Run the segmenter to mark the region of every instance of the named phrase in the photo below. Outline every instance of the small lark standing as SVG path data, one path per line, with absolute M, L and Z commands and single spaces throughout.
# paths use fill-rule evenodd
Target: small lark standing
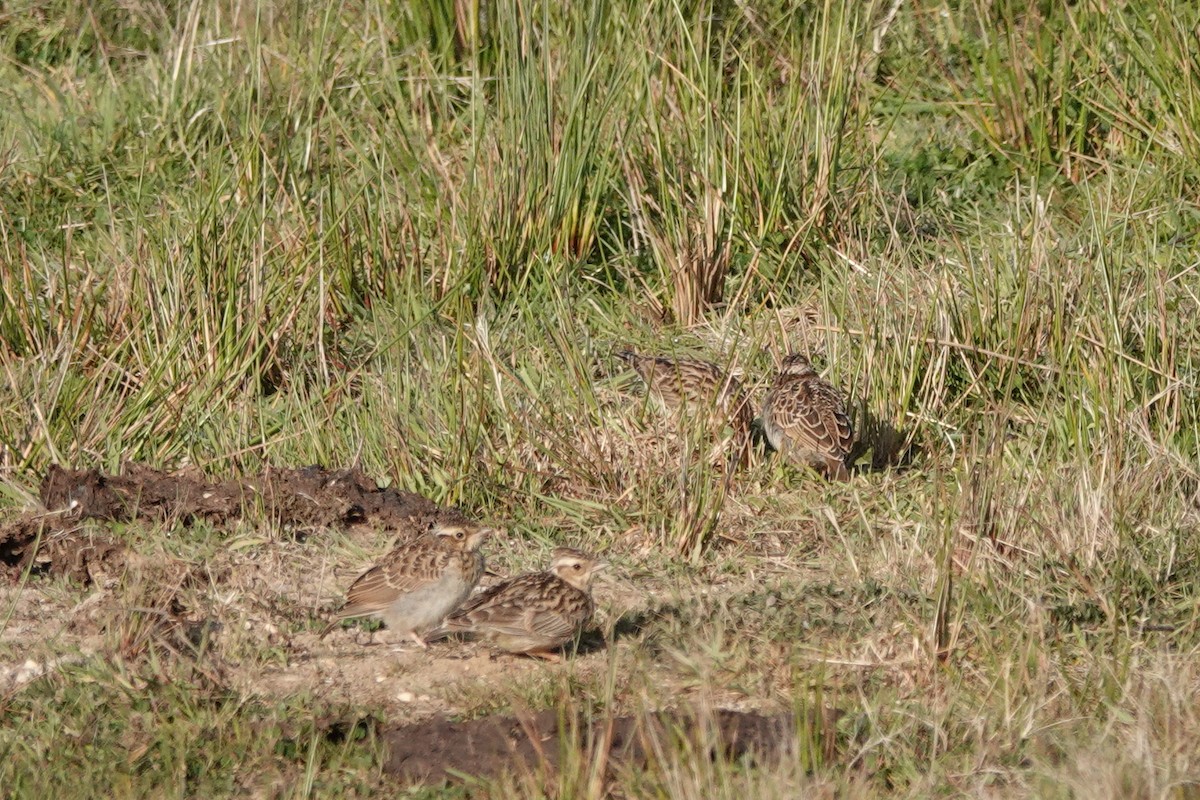
M 526 654 L 554 661 L 562 660 L 555 651 L 577 635 L 593 614 L 594 606 L 590 591 L 594 575 L 608 565 L 588 554 L 572 548 L 560 547 L 553 551 L 551 565 L 547 571 L 522 575 L 491 587 L 475 596 L 446 620 L 441 630 L 430 636 L 451 633 L 473 634 L 510 653 Z
M 442 524 L 426 535 L 398 547 L 354 581 L 347 593 L 346 602 L 333 621 L 321 634 L 322 640 L 341 620 L 367 616 L 381 618 L 389 628 L 404 632 L 423 648 L 428 647 L 421 634 L 437 626 L 469 596 L 484 572 L 484 557 L 479 551 L 486 538 L 493 533 L 492 529 L 470 525 Z
M 775 449 L 802 466 L 809 466 L 831 479 L 848 480 L 849 474 L 846 461 L 853 443 L 853 433 L 842 395 L 831 384 L 819 377 L 806 357 L 796 352 L 784 358 L 779 372 L 763 403 L 761 417 L 766 437 Z

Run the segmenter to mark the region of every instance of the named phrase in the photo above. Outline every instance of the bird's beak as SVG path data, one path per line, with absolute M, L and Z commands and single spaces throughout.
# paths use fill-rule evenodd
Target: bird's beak
M 500 533 L 498 529 L 487 527 L 479 529 L 472 538 L 472 545 L 475 546 L 481 545 L 491 538 L 498 538 Z

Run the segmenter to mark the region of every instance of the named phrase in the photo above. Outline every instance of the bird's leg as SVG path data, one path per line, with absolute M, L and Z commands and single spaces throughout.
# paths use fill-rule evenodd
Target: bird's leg
M 410 636 L 422 649 L 427 650 L 429 646 L 416 630 L 409 631 Z
M 563 661 L 561 654 L 553 651 L 545 650 L 533 650 L 526 654 L 552 663 L 560 663 Z

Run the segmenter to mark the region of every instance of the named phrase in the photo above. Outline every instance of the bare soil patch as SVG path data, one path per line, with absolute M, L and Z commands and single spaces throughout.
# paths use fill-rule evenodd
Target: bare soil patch
M 420 495 L 381 487 L 358 469 L 330 470 L 317 466 L 294 469 L 267 469 L 261 475 L 215 482 L 194 471 L 167 472 L 128 462 L 119 474 L 109 475 L 95 469 L 75 470 L 53 465 L 39 487 L 44 512 L 23 514 L 0 525 L 0 568 L 13 580 L 32 564 L 38 572 L 71 577 L 90 584 L 94 568 L 121 562 L 124 548 L 112 538 L 97 534 L 83 534 L 79 523 L 85 520 L 115 522 L 176 520 L 186 525 L 200 519 L 219 527 L 241 518 L 248 508 L 261 508 L 267 517 L 299 537 L 324 528 L 364 525 L 416 536 L 436 521 L 462 521 L 463 515 L 456 509 L 441 506 Z
M 680 752 L 666 744 L 678 737 L 688 743 L 690 751 L 715 759 L 739 760 L 745 758 L 763 766 L 773 764 L 796 750 L 796 718 L 790 714 L 765 715 L 720 709 L 707 714 L 690 711 L 660 712 L 644 716 L 623 716 L 594 720 L 550 709 L 523 715 L 500 715 L 460 723 L 440 717 L 385 730 L 383 735 L 389 749 L 385 770 L 407 784 L 436 784 L 461 781 L 465 776 L 492 780 L 505 774 L 552 773 L 560 770 L 563 752 L 586 752 L 591 763 L 598 763 L 609 772 L 625 768 L 644 769 L 660 752 Z M 820 720 L 818 738 L 828 747 L 834 746 L 836 714 L 830 711 Z

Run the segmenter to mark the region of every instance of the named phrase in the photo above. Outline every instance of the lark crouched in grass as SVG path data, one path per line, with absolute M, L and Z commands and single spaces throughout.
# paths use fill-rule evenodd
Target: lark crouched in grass
M 786 357 L 764 401 L 761 416 L 764 432 L 772 447 L 798 465 L 810 467 L 831 479 L 849 480 L 847 461 L 853 442 L 853 432 L 842 396 L 834 386 L 819 377 L 806 357 L 797 352 Z
M 645 383 L 648 395 L 656 400 L 665 412 L 677 417 L 686 416 L 702 420 L 719 428 L 728 425 L 733 429 L 733 459 L 738 464 L 744 465 L 749 455 L 751 426 L 753 413 L 742 383 L 713 363 L 697 359 L 642 355 L 627 349 L 616 353 L 617 357 L 627 362 Z
M 321 634 L 322 640 L 341 620 L 369 616 L 382 619 L 388 627 L 408 635 L 423 648 L 427 647 L 423 633 L 437 626 L 469 596 L 484 572 L 485 564 L 480 548 L 493 529 L 472 525 L 439 525 L 430 533 L 395 549 L 355 580 L 348 591 L 345 604 Z

